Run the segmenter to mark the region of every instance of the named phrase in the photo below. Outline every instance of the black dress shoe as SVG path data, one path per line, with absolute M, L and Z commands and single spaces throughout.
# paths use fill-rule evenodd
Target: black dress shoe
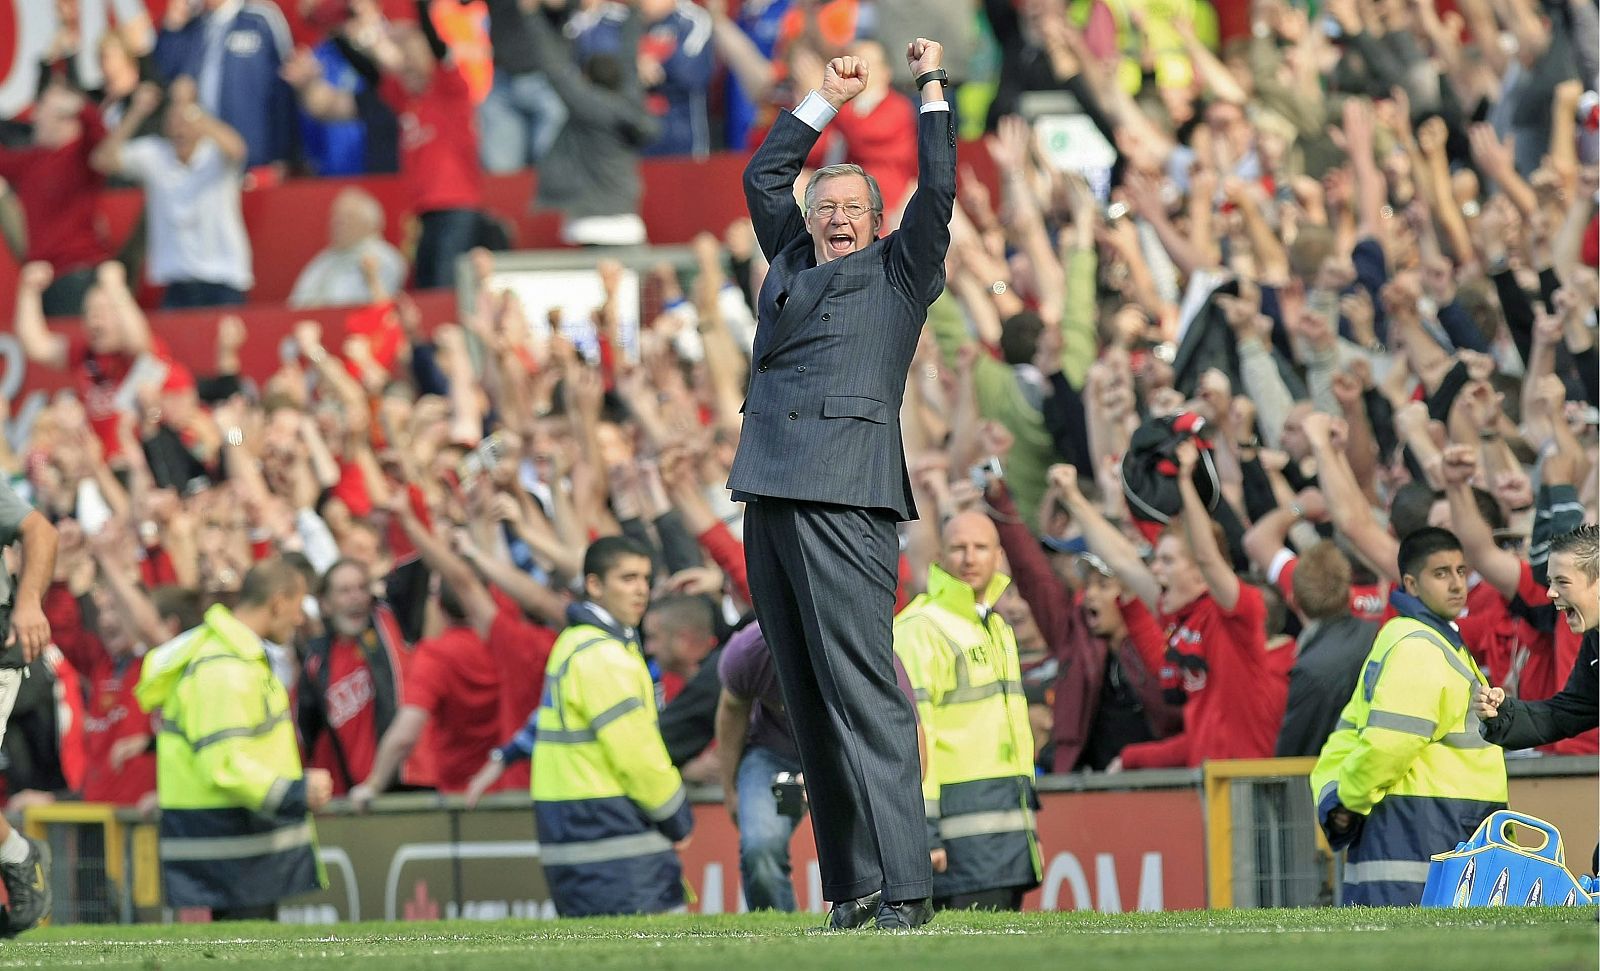
M 876 925 L 879 930 L 908 931 L 919 928 L 931 921 L 934 915 L 934 909 L 930 898 L 895 903 L 883 902 L 877 911 Z
M 832 905 L 827 922 L 823 929 L 827 931 L 839 931 L 856 929 L 864 926 L 880 912 L 881 891 L 876 891 L 871 894 L 852 900 L 836 902 Z

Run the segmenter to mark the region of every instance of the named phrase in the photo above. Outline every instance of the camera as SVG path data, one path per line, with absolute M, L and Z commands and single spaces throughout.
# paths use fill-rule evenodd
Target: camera
M 776 809 L 779 815 L 800 820 L 805 814 L 807 805 L 802 775 L 788 772 L 779 772 L 774 777 L 771 790 L 776 802 Z
M 987 490 L 992 480 L 1004 479 L 1004 471 L 997 456 L 990 456 L 985 462 L 972 466 L 969 470 L 969 476 L 973 484 L 980 493 Z
M 494 472 L 502 459 L 505 448 L 503 437 L 497 432 L 486 437 L 458 463 L 456 472 L 463 488 L 469 488 L 480 475 Z

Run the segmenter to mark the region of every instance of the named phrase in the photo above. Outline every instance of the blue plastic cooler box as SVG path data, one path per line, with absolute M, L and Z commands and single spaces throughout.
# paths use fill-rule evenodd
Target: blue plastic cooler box
M 1433 855 L 1422 899 L 1422 907 L 1527 906 L 1566 906 L 1600 904 L 1594 877 L 1575 878 L 1566 868 L 1561 836 L 1551 824 L 1534 817 L 1504 809 L 1489 815 L 1469 841 L 1461 843 L 1451 852 Z M 1509 838 L 1506 830 L 1512 823 L 1543 833 L 1544 840 L 1538 848 L 1520 846 Z

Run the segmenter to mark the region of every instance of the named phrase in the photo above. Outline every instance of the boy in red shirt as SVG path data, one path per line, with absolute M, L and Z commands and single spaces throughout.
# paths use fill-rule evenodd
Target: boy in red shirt
M 1127 746 L 1107 770 L 1195 766 L 1212 759 L 1272 757 L 1287 697 L 1287 668 L 1270 656 L 1266 642 L 1266 604 L 1259 590 L 1240 581 L 1226 556 L 1219 530 L 1192 483 L 1198 453 L 1192 440 L 1178 447 L 1178 481 L 1183 501 L 1182 525 L 1169 527 L 1159 538 L 1152 563 L 1147 567 L 1128 540 L 1078 491 L 1074 466 L 1058 464 L 1050 473 L 1091 548 L 1139 599 L 1122 604 L 1131 637 L 1150 668 L 1185 695 L 1182 732 L 1169 738 Z
M 111 261 L 99 265 L 94 283 L 84 297 L 84 334 L 70 337 L 50 331 L 45 322 L 42 297 L 54 274 L 49 264 L 37 261 L 24 266 L 18 283 L 15 323 L 17 338 L 28 360 L 46 367 L 71 370 L 75 387 L 108 461 L 120 455 L 119 416 L 133 409 L 138 385 L 145 379 L 160 385 L 169 359 L 164 345 L 153 339 L 146 319 L 128 290 L 122 264 Z
M 457 259 L 480 242 L 482 187 L 475 105 L 463 71 L 448 60 L 448 49 L 437 33 L 423 3 L 418 3 L 418 22 L 356 32 L 356 37 L 372 41 L 367 51 L 385 74 L 378 93 L 400 119 L 401 169 L 422 228 L 416 251 L 414 285 L 422 289 L 454 286 Z

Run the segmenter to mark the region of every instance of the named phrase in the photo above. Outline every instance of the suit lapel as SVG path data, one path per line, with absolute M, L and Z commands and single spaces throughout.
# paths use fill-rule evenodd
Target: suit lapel
M 780 254 L 778 264 L 782 266 L 782 288 L 779 292 L 780 305 L 777 317 L 772 326 L 759 331 L 754 349 L 754 358 L 758 363 L 783 345 L 812 313 L 835 273 L 844 261 L 859 256 L 862 251 L 815 266 L 811 266 L 813 241 L 809 235 L 797 241 Z

